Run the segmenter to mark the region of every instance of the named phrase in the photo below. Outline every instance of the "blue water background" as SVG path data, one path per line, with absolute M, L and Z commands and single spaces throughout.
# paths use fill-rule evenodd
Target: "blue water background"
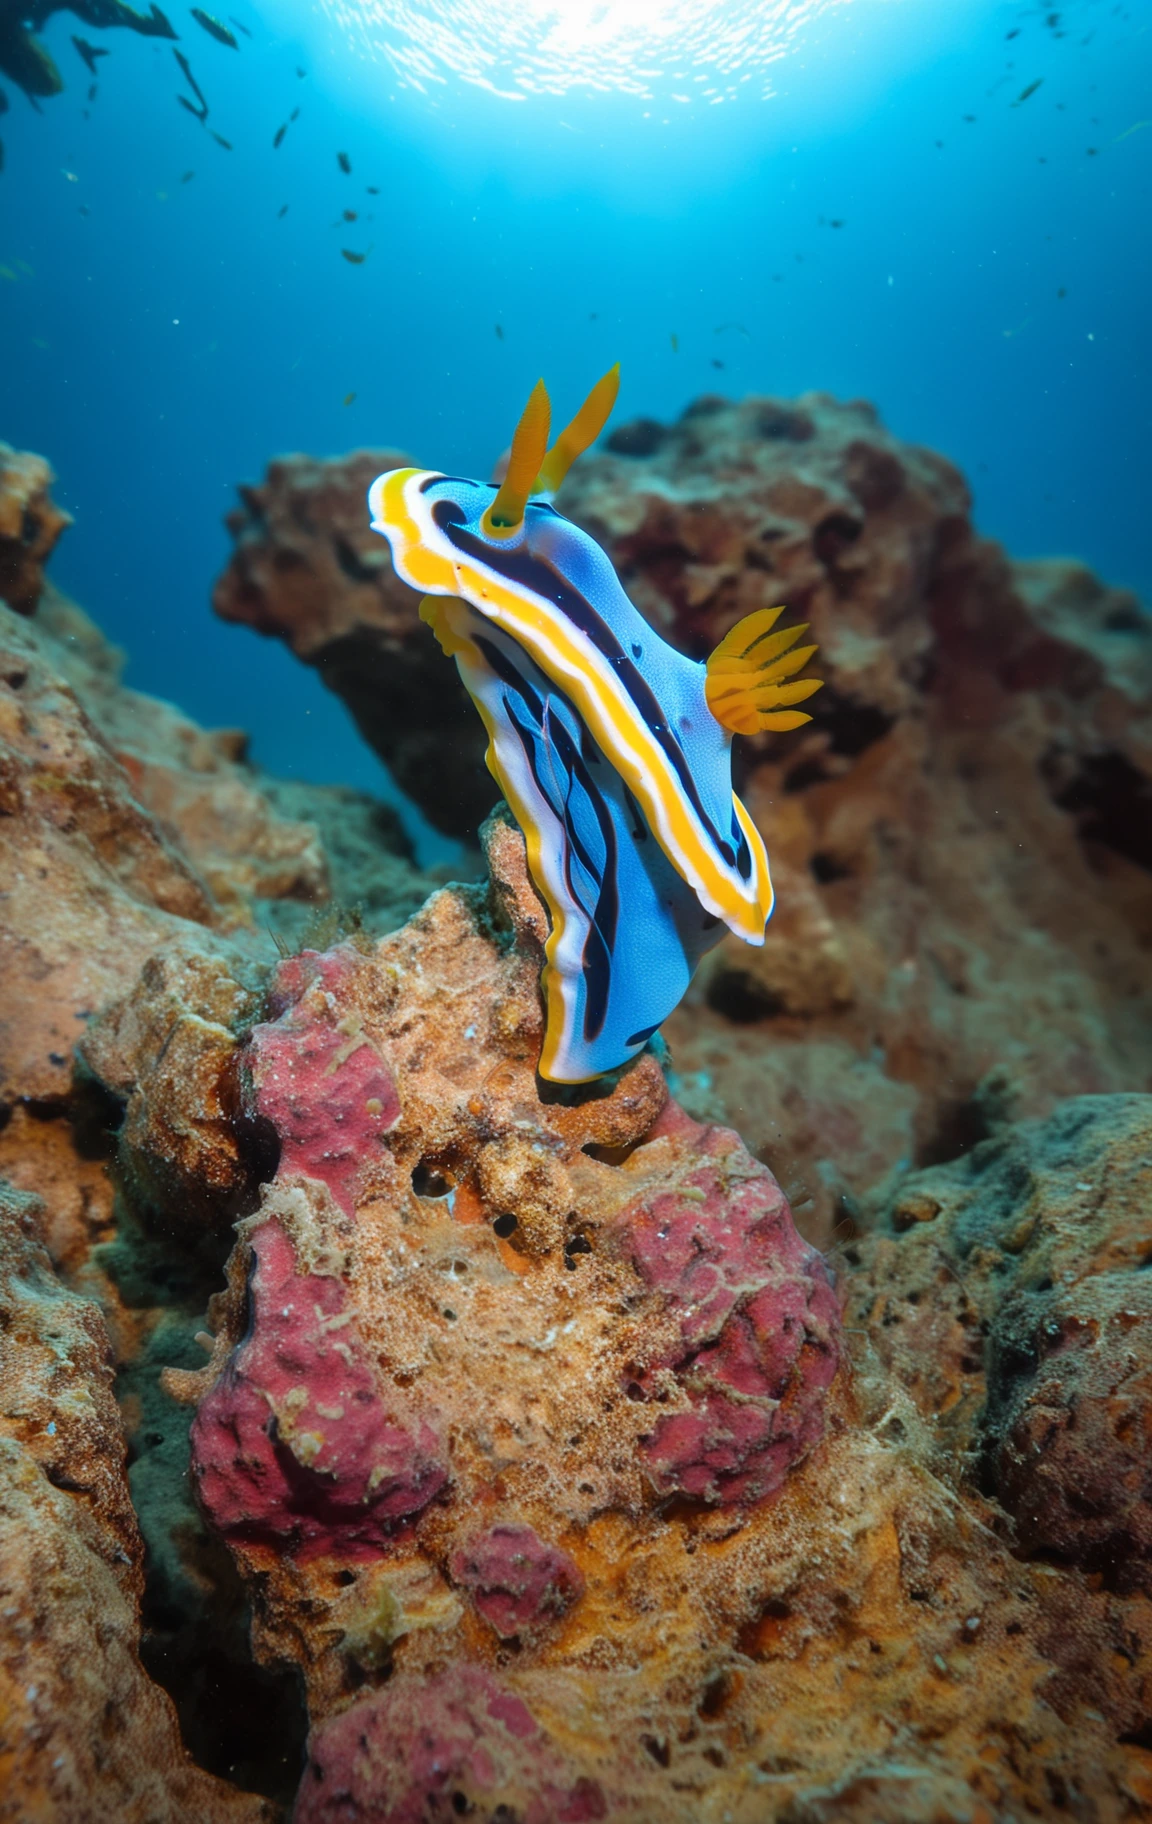
M 1149 523 L 1152 8 L 1085 0 L 1057 9 L 974 0 L 864 0 L 826 12 L 774 74 L 778 95 L 719 107 L 649 107 L 630 97 L 537 97 L 518 105 L 451 83 L 426 96 L 399 86 L 387 64 L 363 59 L 321 7 L 240 3 L 233 13 L 252 29 L 238 52 L 212 42 L 180 5 L 168 9 L 229 153 L 175 103 L 183 84 L 168 43 L 54 18 L 44 35 L 69 85 L 37 115 L 9 84 L 0 208 L 0 374 L 0 437 L 49 456 L 59 475 L 56 496 L 76 517 L 53 561 L 53 574 L 130 653 L 129 682 L 177 701 L 205 724 L 249 727 L 258 759 L 278 772 L 387 790 L 382 771 L 316 678 L 273 643 L 214 620 L 208 595 L 231 547 L 222 523 L 238 482 L 258 479 L 275 453 L 392 446 L 431 466 L 486 475 L 536 377 L 543 372 L 564 415 L 611 360 L 624 363 L 619 417 L 675 415 L 700 392 L 793 394 L 812 388 L 872 399 L 897 435 L 940 449 L 968 474 L 980 527 L 1018 555 L 1073 554 L 1152 599 Z M 109 47 L 92 106 L 72 32 Z M 297 105 L 302 111 L 277 151 L 272 136 Z

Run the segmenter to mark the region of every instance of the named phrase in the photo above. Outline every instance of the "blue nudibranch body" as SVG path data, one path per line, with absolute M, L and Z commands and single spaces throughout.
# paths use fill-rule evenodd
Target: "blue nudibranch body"
M 752 944 L 761 944 L 774 900 L 764 842 L 731 785 L 731 730 L 794 726 L 810 718 L 789 707 L 819 687 L 815 680 L 780 682 L 804 666 L 814 647 L 783 653 L 804 629 L 768 632 L 781 610 L 760 611 L 733 629 L 705 667 L 662 641 L 631 603 L 602 548 L 536 494 L 551 494 L 577 454 L 598 436 L 616 394 L 614 369 L 548 452 L 548 402 L 542 384 L 534 392 L 514 438 L 508 471 L 501 488 L 413 468 L 390 471 L 375 480 L 368 496 L 373 528 L 389 539 L 397 575 L 426 595 L 421 611 L 456 666 L 489 731 L 488 764 L 525 836 L 529 867 L 552 920 L 542 979 L 547 1018 L 539 1074 L 563 1084 L 589 1080 L 618 1066 L 639 1051 L 679 1001 L 702 954 L 729 929 Z

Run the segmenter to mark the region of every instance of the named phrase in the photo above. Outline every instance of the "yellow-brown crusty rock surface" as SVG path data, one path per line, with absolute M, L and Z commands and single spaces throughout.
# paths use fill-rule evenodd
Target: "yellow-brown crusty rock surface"
M 111 1348 L 98 1306 L 67 1291 L 54 1273 L 41 1236 L 42 1210 L 37 1200 L 0 1184 L 0 1802 L 0 1817 L 8 1824 L 89 1824 L 118 1818 L 129 1824 L 256 1824 L 272 1815 L 264 1803 L 215 1779 L 192 1763 L 183 1747 L 173 1706 L 145 1673 L 138 1657 L 137 1606 L 143 1579 L 143 1547 L 128 1494 L 123 1427 L 113 1394 Z

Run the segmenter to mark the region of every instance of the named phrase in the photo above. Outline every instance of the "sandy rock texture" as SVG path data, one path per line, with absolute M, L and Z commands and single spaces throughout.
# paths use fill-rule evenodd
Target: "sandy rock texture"
M 172 1703 L 143 1671 L 138 1654 L 138 1605 L 143 1583 L 143 1546 L 128 1492 L 123 1426 L 112 1391 L 113 1361 L 107 1330 L 98 1305 L 67 1290 L 56 1276 L 43 1241 L 43 1205 L 0 1181 L 0 1749 L 0 1818 L 20 1824 L 97 1824 L 116 1817 L 137 1824 L 254 1824 L 273 1815 L 264 1803 L 202 1772 L 186 1755 Z
M 516 831 L 498 819 L 488 832 L 492 890 L 446 888 L 392 938 L 288 958 L 239 1051 L 239 1131 L 264 1159 L 259 1205 L 240 1222 L 225 1292 L 212 1302 L 210 1363 L 164 1376 L 170 1394 L 192 1402 L 191 1469 L 208 1525 L 226 1539 L 251 1593 L 257 1658 L 300 1668 L 311 1724 L 295 1820 L 382 1824 L 436 1818 L 793 1820 L 1137 1816 L 1152 1800 L 1152 1615 L 1138 1568 L 1107 1577 L 1095 1549 L 1034 1539 L 999 1452 L 1052 1384 L 1001 1366 L 1009 1339 L 1046 1334 L 1057 1308 L 1083 1313 L 1122 1269 L 1128 1285 L 1104 1291 L 1108 1311 L 1137 1311 L 1151 1097 L 1089 1097 L 1068 1103 L 1046 1124 L 1009 1125 L 960 1163 L 907 1178 L 873 1235 L 853 1243 L 834 1299 L 824 1263 L 797 1237 L 778 1187 L 729 1130 L 696 1124 L 673 1102 L 650 1055 L 594 1094 L 540 1099 L 536 977 L 543 926 Z M 1106 1334 L 1067 1331 L 1081 1364 L 1066 1405 L 1113 1439 L 1109 1473 L 1127 1477 L 1115 1530 L 1142 1541 L 1148 1508 L 1139 1472 L 1143 1379 Z M 1055 1443 L 1049 1469 L 1072 1492 L 1077 1472 Z
M 989 1071 L 1008 1070 L 995 1094 L 1026 1117 L 1046 1114 L 1060 1097 L 1152 1085 L 1152 620 L 1134 599 L 1067 559 L 1016 564 L 974 531 L 965 481 L 945 459 L 889 436 L 869 405 L 811 394 L 794 401 L 698 399 L 675 424 L 624 423 L 572 470 L 557 504 L 607 548 L 632 599 L 670 642 L 702 659 L 741 615 L 781 601 L 812 627 L 826 688 L 810 701 L 813 724 L 794 734 L 737 742 L 737 779 L 771 853 L 779 906 L 762 951 L 730 939 L 704 963 L 682 1011 L 667 1023 L 679 1096 L 700 1117 L 729 1119 L 786 1186 L 805 1231 L 825 1243 L 836 1226 L 858 1220 L 888 1174 L 950 1157 L 986 1133 Z M 377 698 L 401 648 L 413 723 L 467 705 L 359 504 L 372 473 L 403 459 L 385 450 L 323 464 L 296 457 L 275 464 L 232 521 L 238 550 L 216 591 L 218 611 L 281 636 L 346 692 L 339 655 L 356 653 L 358 695 Z M 474 828 L 483 735 L 478 721 L 443 752 L 472 782 L 453 799 L 439 776 L 407 783 L 433 820 L 460 834 Z M 367 736 L 393 765 L 410 734 L 403 704 L 390 702 L 386 715 L 358 710 Z
M 227 1073 L 240 1031 L 258 1016 L 269 971 L 304 926 L 388 929 L 403 922 L 434 884 L 417 873 L 393 813 L 356 794 L 271 782 L 245 763 L 242 734 L 202 731 L 172 707 L 122 687 L 119 657 L 85 616 L 44 581 L 39 568 L 64 520 L 47 496 L 48 465 L 4 448 L 0 493 L 0 707 L 0 1205 L 3 1211 L 0 1430 L 4 1435 L 4 1696 L 0 1717 L 0 1817 L 73 1820 L 264 1817 L 265 1801 L 239 1794 L 248 1777 L 266 1789 L 285 1777 L 272 1755 L 222 1740 L 216 1691 L 231 1700 L 221 1643 L 242 1664 L 246 1626 L 237 1580 L 176 1538 L 201 1533 L 182 1483 L 187 1449 L 168 1480 L 156 1477 L 144 1439 L 168 1462 L 181 1440 L 156 1384 L 161 1366 L 188 1350 L 228 1249 L 231 1221 L 255 1199 L 254 1180 L 232 1133 Z M 194 1747 L 201 1686 L 218 1769 L 235 1777 L 220 1788 L 186 1758 L 173 1706 L 140 1659 L 177 1690 L 185 1734 Z M 198 1670 L 163 1664 L 162 1638 L 187 1640 L 209 1610 L 228 1618 L 205 1628 Z M 152 986 L 147 1027 L 114 1017 L 143 974 Z M 261 1723 L 260 1674 L 248 1673 L 243 1700 Z M 279 1758 L 295 1782 L 298 1750 L 291 1731 Z M 152 1069 L 137 1082 L 133 1060 L 147 1048 Z M 77 1056 L 83 1036 L 103 1074 Z M 148 1581 L 138 1517 L 148 1533 Z M 283 1713 L 284 1692 L 266 1687 Z

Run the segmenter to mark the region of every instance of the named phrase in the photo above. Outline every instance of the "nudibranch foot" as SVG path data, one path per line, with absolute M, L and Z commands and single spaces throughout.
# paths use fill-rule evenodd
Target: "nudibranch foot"
M 595 741 L 573 703 L 525 654 L 517 642 L 462 600 L 427 597 L 421 607 L 443 648 L 452 655 L 489 731 L 488 764 L 525 837 L 531 874 L 549 910 L 550 926 L 542 983 L 547 1019 L 539 1074 L 553 1083 L 581 1083 L 602 1075 L 638 1053 L 681 999 L 700 957 L 723 935 L 722 921 L 704 912 L 695 894 L 670 864 L 648 826 L 643 810 Z

